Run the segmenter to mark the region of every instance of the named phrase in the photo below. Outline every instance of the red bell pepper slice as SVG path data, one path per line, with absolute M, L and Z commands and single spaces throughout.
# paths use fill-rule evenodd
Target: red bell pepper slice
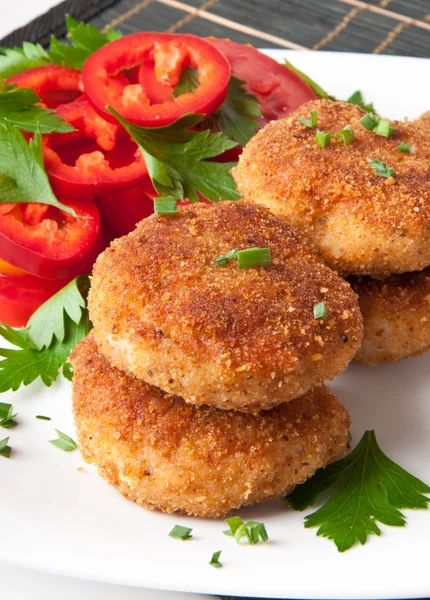
M 45 168 L 48 173 L 54 191 L 61 196 L 87 197 L 106 192 L 118 191 L 135 185 L 148 176 L 144 160 L 137 146 L 125 132 L 118 133 L 118 126 L 104 120 L 94 109 L 85 97 L 60 107 L 55 111 L 78 131 L 65 134 L 52 134 L 43 136 Z M 118 86 L 123 85 L 117 81 Z
M 167 125 L 188 112 L 209 114 L 216 110 L 225 99 L 230 76 L 230 66 L 224 55 L 206 41 L 191 35 L 182 35 L 142 32 L 125 36 L 104 46 L 91 55 L 84 64 L 82 75 L 86 93 L 100 114 L 113 122 L 113 117 L 106 109 L 106 105 L 110 105 L 126 119 L 136 124 L 147 127 Z M 128 83 L 120 94 L 112 86 L 112 77 L 127 73 L 142 65 L 153 71 L 158 84 L 166 88 L 167 100 L 151 97 L 140 83 Z M 194 92 L 184 94 L 176 98 L 169 97 L 180 78 L 183 68 L 190 66 L 198 70 L 199 86 Z
M 79 274 L 90 272 L 96 256 L 103 248 L 100 227 L 100 215 L 92 199 L 80 200 L 61 199 L 61 201 L 74 209 L 79 218 L 73 217 L 52 206 L 37 203 L 21 204 L 0 204 L 0 258 L 17 268 L 44 279 L 57 279 L 72 278 Z
M 65 67 L 54 65 L 39 66 L 22 72 L 9 78 L 6 83 L 15 83 L 18 88 L 32 88 L 40 98 L 43 104 L 49 108 L 55 108 L 62 104 L 70 102 L 82 94 L 82 88 L 81 75 L 80 71 Z

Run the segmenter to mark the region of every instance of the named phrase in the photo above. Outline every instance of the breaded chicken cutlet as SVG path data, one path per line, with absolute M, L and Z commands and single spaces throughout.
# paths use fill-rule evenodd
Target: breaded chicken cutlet
M 381 277 L 396 273 L 419 270 L 430 264 L 430 138 L 422 120 L 407 122 L 392 122 L 391 127 L 397 130 L 389 136 L 384 137 L 366 129 L 359 121 L 367 112 L 350 103 L 316 100 L 303 105 L 288 118 L 272 122 L 257 133 L 246 146 L 233 173 L 240 192 L 246 200 L 266 205 L 275 214 L 285 219 L 313 241 L 327 264 L 342 274 L 366 274 Z M 324 132 L 332 132 L 331 143 L 325 148 L 315 142 L 316 128 L 309 128 L 298 120 L 303 117 L 309 119 L 311 110 L 317 111 L 317 128 Z M 335 139 L 335 134 L 347 126 L 352 126 L 356 138 L 349 145 Z M 379 176 L 370 165 L 374 159 L 395 170 L 394 177 Z M 408 144 L 412 149 L 411 153 L 398 151 L 399 144 Z
M 376 280 L 369 277 L 350 277 L 349 281 L 352 287 L 359 297 L 359 302 L 364 322 L 364 335 L 362 343 L 354 360 L 374 366 L 383 363 L 395 361 L 422 354 L 430 349 L 430 267 L 422 271 L 392 276 L 384 280 Z
M 80 450 L 85 461 L 96 465 L 100 475 L 106 479 L 127 498 L 149 509 L 160 509 L 169 513 L 180 511 L 203 517 L 220 517 L 234 509 L 279 497 L 309 477 L 319 468 L 343 455 L 346 451 L 350 420 L 347 411 L 325 387 L 320 387 L 291 402 L 257 415 L 190 405 L 178 397 L 169 395 L 112 367 L 99 351 L 92 333 L 76 347 L 71 356 L 74 373 L 73 384 L 73 406 Z
M 177 216 L 152 216 L 139 223 L 136 230 L 125 237 L 116 240 L 98 258 L 94 269 L 89 297 L 89 310 L 98 347 L 113 365 L 192 403 L 253 412 L 269 408 L 303 394 L 344 370 L 359 347 L 362 335 L 362 320 L 356 296 L 348 284 L 334 273 L 317 258 L 308 242 L 299 236 L 288 223 L 272 215 L 266 208 L 242 202 L 223 202 L 214 206 L 199 204 L 181 208 Z M 223 266 L 217 266 L 216 259 L 233 249 L 245 249 L 252 247 L 270 247 L 271 266 L 239 270 L 236 258 Z M 327 318 L 314 319 L 314 305 L 324 302 Z

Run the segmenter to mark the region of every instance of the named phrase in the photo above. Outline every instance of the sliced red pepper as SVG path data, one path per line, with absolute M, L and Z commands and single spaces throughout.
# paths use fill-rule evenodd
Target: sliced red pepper
M 121 190 L 135 185 L 147 177 L 146 165 L 136 143 L 124 132 L 118 133 L 118 126 L 104 120 L 94 109 L 84 96 L 78 101 L 59 107 L 56 112 L 78 131 L 65 134 L 54 134 L 43 136 L 45 166 L 55 192 L 59 195 L 79 197 L 93 196 L 101 193 Z
M 55 108 L 60 105 L 70 102 L 82 94 L 82 88 L 81 75 L 80 71 L 55 65 L 46 65 L 29 69 L 11 77 L 7 81 L 7 83 L 15 83 L 18 88 L 32 88 L 40 98 L 44 105 L 49 108 Z
M 271 120 L 283 118 L 295 110 L 302 104 L 315 98 L 315 94 L 307 84 L 294 73 L 273 59 L 265 55 L 250 45 L 245 45 L 222 39 L 209 38 L 208 42 L 223 53 L 229 61 L 231 68 L 231 72 L 233 76 L 246 82 L 245 86 L 249 92 L 256 96 L 264 119 L 262 125 Z
M 82 200 L 61 199 L 62 202 L 73 208 L 80 218 L 74 218 L 54 207 L 38 203 L 2 205 L 0 215 L 0 258 L 15 267 L 38 277 L 49 279 L 71 278 L 79 274 L 90 272 L 96 256 L 102 249 L 99 212 L 92 199 Z
M 99 112 L 108 120 L 113 120 L 112 116 L 106 109 L 106 105 L 110 105 L 126 119 L 136 124 L 149 127 L 167 125 L 188 112 L 209 114 L 216 110 L 225 99 L 230 76 L 230 66 L 224 55 L 206 41 L 195 36 L 142 32 L 125 36 L 104 46 L 91 55 L 84 64 L 82 75 L 86 94 Z M 168 100 L 162 102 L 147 93 L 141 83 L 129 83 L 119 95 L 112 85 L 112 78 L 121 74 L 125 74 L 142 65 L 154 71 L 156 82 L 166 88 Z M 183 94 L 177 98 L 170 98 L 171 93 L 178 82 L 183 69 L 189 65 L 198 71 L 199 85 L 195 92 Z

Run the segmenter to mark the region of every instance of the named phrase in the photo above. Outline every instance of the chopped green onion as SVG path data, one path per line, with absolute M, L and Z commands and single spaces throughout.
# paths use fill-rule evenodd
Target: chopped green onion
M 4 403 L 0 403 L 0 427 L 7 428 L 11 428 L 18 424 L 14 419 L 17 415 L 13 413 L 13 408 L 11 404 Z
M 222 563 L 219 562 L 220 554 L 221 556 L 221 551 L 216 551 L 218 552 L 213 553 L 212 557 L 209 563 L 209 564 L 215 568 L 218 568 L 222 567 Z
M 216 262 L 217 266 L 223 266 L 227 264 L 228 264 L 229 260 L 235 257 L 238 252 L 238 249 L 233 249 L 225 254 L 225 255 L 218 258 L 217 258 L 215 262 Z
M 335 139 L 338 140 L 342 139 L 343 141 L 346 145 L 351 143 L 354 139 L 355 138 L 355 134 L 353 129 L 351 125 L 347 125 L 342 129 L 338 132 L 336 134 Z
M 315 304 L 313 308 L 314 318 L 316 319 L 320 319 L 321 317 L 324 321 L 328 321 L 327 320 L 326 306 L 324 301 L 321 302 L 316 304 Z
M 297 120 L 304 125 L 309 128 L 313 128 L 317 126 L 318 118 L 318 114 L 316 110 L 311 110 L 310 113 L 311 118 L 309 119 L 304 118 L 306 117 L 301 117 Z
M 248 249 L 237 251 L 236 256 L 238 263 L 239 269 L 253 268 L 258 267 L 268 267 L 271 263 L 271 256 L 269 248 L 248 248 Z
M 178 525 L 175 525 L 168 535 L 173 538 L 183 540 L 190 539 L 191 535 L 192 528 L 189 528 Z
M 330 145 L 331 137 L 332 133 L 330 132 L 325 133 L 317 129 L 315 139 L 316 143 L 321 147 L 324 148 Z
M 389 167 L 384 163 L 380 161 L 376 160 L 372 160 L 370 167 L 374 170 L 376 175 L 386 177 L 394 177 L 395 173 L 394 169 Z
M 154 199 L 154 210 L 155 214 L 163 216 L 173 215 L 178 214 L 177 199 L 172 197 L 160 197 Z
M 51 418 L 46 416 L 40 415 L 36 415 L 35 419 L 36 418 L 37 419 L 49 421 L 51 420 Z
M 373 130 L 373 132 L 377 135 L 383 136 L 384 137 L 388 137 L 397 130 L 395 128 L 391 128 L 391 124 L 389 120 L 385 119 L 379 119 L 379 120 L 376 126 Z
M 50 443 L 62 450 L 67 452 L 75 450 L 77 446 L 76 442 L 68 436 L 56 429 L 58 435 L 58 439 L 53 440 L 49 440 Z
M 366 104 L 362 95 L 361 91 L 358 90 L 352 94 L 346 101 L 347 102 L 358 106 L 369 112 L 374 112 L 374 108 L 373 103 Z
M 371 112 L 369 112 L 360 119 L 360 123 L 365 129 L 369 131 L 373 131 L 377 125 L 380 119 L 378 116 Z
M 0 456 L 2 456 L 6 458 L 9 458 L 11 453 L 11 447 L 7 445 L 9 440 L 9 437 L 6 438 L 0 441 Z
M 233 517 L 225 521 L 230 525 L 230 529 L 223 532 L 226 535 L 235 537 L 237 543 L 239 544 L 244 535 L 248 540 L 249 544 L 253 545 L 259 543 L 260 541 L 265 542 L 269 539 L 266 529 L 263 523 L 251 521 L 244 523 L 240 517 Z
M 406 153 L 410 153 L 411 149 L 410 145 L 408 144 L 400 144 L 398 147 L 398 151 L 401 152 Z
M 244 524 L 242 519 L 241 518 L 237 516 L 238 517 L 233 517 L 226 519 L 227 524 L 229 525 L 230 529 L 223 532 L 225 535 L 234 536 L 236 532 L 239 528 L 241 526 Z

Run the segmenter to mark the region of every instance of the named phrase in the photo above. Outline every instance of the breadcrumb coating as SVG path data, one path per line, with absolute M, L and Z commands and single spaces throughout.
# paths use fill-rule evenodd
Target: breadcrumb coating
M 295 398 L 343 371 L 356 352 L 362 338 L 362 320 L 356 296 L 348 284 L 334 273 L 317 258 L 308 242 L 297 235 L 290 225 L 274 216 L 266 208 L 242 202 L 223 202 L 214 206 L 198 204 L 181 208 L 178 216 L 170 217 L 153 215 L 139 223 L 135 231 L 117 240 L 98 258 L 94 269 L 89 299 L 90 314 L 99 348 L 113 365 L 192 403 L 214 405 L 221 408 L 255 412 Z M 271 266 L 239 270 L 236 258 L 220 268 L 214 260 L 235 248 L 244 249 L 250 247 L 269 247 L 272 258 Z M 325 301 L 327 321 L 314 319 L 313 306 Z
M 355 357 L 356 361 L 374 366 L 382 363 L 391 362 L 422 354 L 430 349 L 430 267 L 420 272 L 407 273 L 399 275 L 394 275 L 384 280 L 377 280 L 366 277 L 353 277 L 349 278 L 351 285 L 359 297 L 359 302 L 364 322 L 364 336 L 362 344 Z
M 381 276 L 423 269 L 430 264 L 430 138 L 422 120 L 390 123 L 396 130 L 390 137 L 383 137 L 365 129 L 358 121 L 366 114 L 360 107 L 348 103 L 317 100 L 303 105 L 288 118 L 269 123 L 247 144 L 233 173 L 240 192 L 246 200 L 266 205 L 275 214 L 287 220 L 313 241 L 328 265 L 342 274 L 364 274 Z M 318 112 L 318 129 L 324 132 L 332 131 L 331 144 L 324 149 L 315 142 L 316 129 L 308 128 L 299 121 L 300 116 L 309 118 L 311 109 Z M 370 165 L 372 160 L 379 160 L 395 170 L 395 176 L 387 178 L 377 175 Z M 335 133 L 350 124 L 355 132 L 355 139 L 348 145 L 335 140 Z M 398 152 L 399 144 L 410 144 L 412 153 Z
M 337 459 L 347 451 L 347 440 L 350 421 L 347 411 L 327 388 L 320 387 L 291 402 L 257 415 L 190 405 L 178 397 L 169 395 L 112 367 L 98 350 L 92 333 L 72 352 L 71 361 L 74 370 L 73 387 L 73 406 L 80 450 L 85 461 L 97 465 L 99 474 L 129 499 L 149 509 L 159 509 L 169 513 L 180 511 L 203 517 L 220 517 L 239 507 L 277 498 L 308 478 L 319 468 Z

